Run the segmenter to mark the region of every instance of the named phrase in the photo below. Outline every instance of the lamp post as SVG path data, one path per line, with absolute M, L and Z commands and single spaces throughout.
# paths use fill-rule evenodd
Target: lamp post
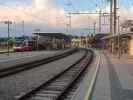
M 92 23 L 94 24 L 93 28 L 94 26 L 94 35 L 97 35 L 95 34 L 96 32 L 96 22 Z
M 99 15 L 99 33 L 101 33 L 101 14 L 102 12 L 100 8 Z
M 39 50 L 39 35 L 38 33 L 37 35 L 37 50 Z M 35 29 L 36 32 L 39 33 L 40 31 L 40 29 Z
M 10 49 L 9 45 L 10 35 L 10 24 L 12 24 L 12 21 L 8 21 L 10 20 L 3 22 L 8 25 L 8 36 L 7 43 L 7 47 L 8 51 L 7 49 L 8 55 L 9 56 Z
M 119 20 L 120 16 L 118 16 L 118 57 L 120 60 L 120 50 L 121 52 L 120 47 L 120 24 Z
M 97 6 L 99 5 L 96 5 L 96 13 L 100 14 L 99 15 L 99 33 L 101 33 L 101 19 L 102 15 L 101 17 L 102 11 L 100 7 Z
M 22 24 L 22 32 L 24 36 L 25 34 L 25 23 L 23 19 Z

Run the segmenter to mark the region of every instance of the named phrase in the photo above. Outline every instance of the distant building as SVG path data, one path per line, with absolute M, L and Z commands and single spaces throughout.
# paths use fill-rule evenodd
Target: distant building
M 121 53 L 119 54 L 124 54 L 133 55 L 133 20 L 129 20 L 131 19 L 123 21 L 120 25 L 120 37 L 117 32 L 117 34 L 109 34 L 109 35 L 102 38 L 103 42 L 104 48 L 105 49 L 114 54 L 118 54 L 119 51 Z M 118 39 L 120 39 L 120 44 L 118 43 Z
M 117 34 L 115 35 L 109 35 L 102 38 L 103 42 L 104 48 L 105 49 L 114 54 L 118 54 L 118 49 L 120 49 L 120 54 L 124 54 L 133 55 L 133 32 L 123 32 L 125 33 L 121 33 L 120 36 L 120 47 L 118 44 L 118 35 Z M 118 48 L 119 47 L 121 48 Z
M 3 37 L 3 39 L 1 36 L 0 41 L 0 49 L 4 49 L 7 48 L 7 44 L 8 38 L 7 37 Z M 13 44 L 13 40 L 10 36 L 9 40 L 9 44 L 11 48 Z
M 87 47 L 88 43 L 88 39 L 90 39 L 85 36 L 74 36 L 71 40 L 71 46 L 84 48 Z
M 93 37 L 91 39 L 89 43 L 91 46 L 91 47 L 96 48 L 102 48 L 103 47 L 103 43 L 102 38 L 108 35 L 110 33 L 99 33 L 97 34 Z
M 127 31 L 132 31 L 133 33 L 133 20 L 126 20 L 120 24 L 121 30 L 126 32 Z
M 62 33 L 54 33 L 56 32 L 50 33 L 43 32 L 41 33 L 33 33 L 37 35 L 38 39 L 37 40 L 38 44 L 38 48 L 41 49 L 53 50 L 58 49 L 63 49 L 69 47 L 70 47 L 70 41 L 71 43 L 70 38 L 70 37 Z

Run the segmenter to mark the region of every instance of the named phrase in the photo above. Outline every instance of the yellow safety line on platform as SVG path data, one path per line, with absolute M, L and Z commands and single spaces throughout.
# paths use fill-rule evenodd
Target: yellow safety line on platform
M 100 60 L 101 58 L 99 54 L 98 62 L 96 66 L 96 69 L 92 78 L 88 91 L 86 94 L 84 99 L 82 100 L 89 100 L 94 86 L 98 72 L 100 65 Z

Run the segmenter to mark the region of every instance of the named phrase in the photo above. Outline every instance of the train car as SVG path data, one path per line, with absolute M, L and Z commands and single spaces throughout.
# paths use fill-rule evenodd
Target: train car
M 31 51 L 35 50 L 36 46 L 36 41 L 32 40 L 26 40 L 22 41 L 18 40 L 20 41 L 15 41 L 13 48 L 14 51 L 17 52 Z

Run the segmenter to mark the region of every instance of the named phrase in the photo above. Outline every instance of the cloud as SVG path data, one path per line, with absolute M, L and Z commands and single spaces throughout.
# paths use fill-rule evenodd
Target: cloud
M 3 20 L 15 20 L 17 22 L 21 21 L 19 20 L 24 20 L 28 22 L 35 21 L 33 22 L 42 23 L 46 23 L 52 25 L 56 25 L 57 22 L 56 19 L 59 15 L 60 16 L 64 18 L 65 18 L 65 13 L 63 9 L 58 9 L 54 7 L 51 7 L 54 5 L 50 2 L 52 2 L 52 0 L 33 0 L 33 3 L 30 5 L 18 5 L 20 6 L 12 5 L 1 5 L 0 8 L 0 12 L 1 14 L 0 19 Z
M 33 0 L 31 4 L 29 5 L 1 5 L 0 8 L 0 15 L 1 13 L 0 20 L 2 21 L 7 20 L 11 20 L 17 22 L 15 23 L 20 23 L 23 19 L 25 22 L 26 23 L 32 23 L 36 24 L 35 26 L 39 28 L 39 27 L 44 26 L 44 28 L 48 28 L 45 26 L 48 26 L 50 30 L 50 27 L 54 27 L 59 29 L 60 28 L 64 28 L 68 22 L 68 17 L 66 17 L 66 13 L 67 13 L 63 8 L 56 4 L 56 0 Z M 90 25 L 93 25 L 94 22 L 98 22 L 98 15 L 72 15 L 72 27 L 75 28 L 86 28 Z M 120 17 L 124 19 L 133 17 L 133 7 L 131 6 L 128 10 L 128 12 L 127 13 L 127 9 L 123 8 L 120 9 Z M 107 5 L 107 7 L 103 10 L 109 12 L 109 5 Z M 87 11 L 80 11 L 83 12 L 89 12 Z M 28 25 L 28 28 L 30 28 L 30 25 Z M 94 10 L 91 12 L 95 12 Z M 32 24 L 31 26 L 33 26 Z
M 49 27 L 48 29 L 50 30 L 50 26 L 52 31 L 54 30 L 52 29 L 64 29 L 69 21 L 68 22 L 68 17 L 66 17 L 67 12 L 61 7 L 58 5 L 56 5 L 56 0 L 33 0 L 31 4 L 27 5 L 22 4 L 21 6 L 19 2 L 19 5 L 13 5 L 13 3 L 10 5 L 0 5 L 0 20 L 4 21 L 5 20 L 11 20 L 17 22 L 15 23 L 19 23 L 23 20 L 25 21 L 25 25 L 27 23 L 31 23 L 26 25 L 29 25 L 26 27 L 27 29 L 30 28 L 33 30 L 33 26 L 38 28 L 42 28 L 41 30 L 47 29 L 46 25 L 47 26 Z M 94 22 L 98 22 L 98 15 L 72 15 L 72 28 L 76 29 L 81 28 L 86 28 L 90 26 L 91 25 L 92 27 Z M 117 13 L 121 16 L 121 20 L 129 19 L 133 18 L 133 6 L 130 6 L 129 9 L 124 8 L 120 8 L 119 13 Z M 109 5 L 107 5 L 103 10 L 107 12 L 109 12 Z M 88 12 L 87 10 L 85 11 L 80 11 L 83 12 Z M 95 12 L 95 10 L 92 10 L 92 12 Z M 32 24 L 36 24 L 37 25 L 32 25 Z M 97 28 L 98 26 L 98 24 L 97 23 Z M 128 9 L 128 13 L 127 11 Z
M 45 9 L 47 9 L 48 10 L 51 4 L 49 4 L 49 1 L 52 1 L 50 0 L 35 0 L 33 1 L 36 8 L 40 10 Z
M 121 17 L 121 18 L 125 19 L 132 18 L 133 16 L 133 12 L 132 14 L 133 10 L 133 6 L 129 6 L 129 9 L 121 8 L 119 12 L 119 14 Z
M 7 19 L 12 20 L 17 22 L 21 22 L 19 21 L 23 20 L 27 22 L 31 22 L 33 21 L 37 23 L 43 23 L 48 25 L 51 26 L 65 27 L 68 20 L 66 16 L 66 13 L 64 9 L 56 5 L 56 4 L 55 0 L 33 0 L 32 4 L 30 5 L 18 5 L 20 6 L 14 5 L 7 5 L 9 6 L 1 5 L 0 7 L 0 11 L 1 15 L 0 18 L 2 20 L 9 20 Z M 73 28 L 74 27 L 78 27 L 86 25 L 86 22 L 88 22 L 88 17 L 91 19 L 91 20 L 95 20 L 94 17 L 88 16 L 89 17 L 79 16 L 79 15 L 77 16 L 73 16 L 72 21 Z M 81 11 L 84 12 L 86 11 Z
M 21 20 L 30 21 L 32 18 L 32 16 L 26 15 L 26 10 L 24 6 L 23 7 L 21 6 L 16 6 L 18 7 L 14 6 L 16 7 L 12 6 L 5 6 L 1 5 L 0 7 L 0 11 L 1 15 L 0 18 L 2 21 L 7 20 L 9 20 L 16 21 L 16 22 Z M 27 8 L 30 9 L 30 8 L 31 7 Z M 23 11 L 25 12 L 22 12 Z

